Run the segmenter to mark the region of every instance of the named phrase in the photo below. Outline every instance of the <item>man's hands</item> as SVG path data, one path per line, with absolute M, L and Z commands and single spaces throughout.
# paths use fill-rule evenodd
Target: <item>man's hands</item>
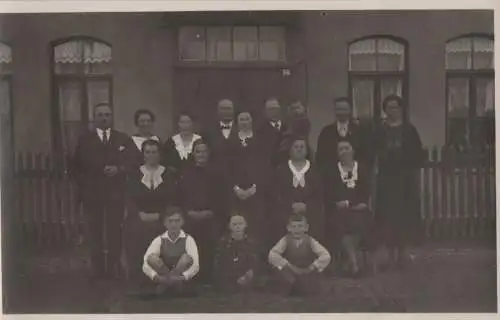
M 343 201 L 340 201 L 336 203 L 337 207 L 337 208 L 341 209 L 346 208 L 349 206 L 349 201 L 345 200 L 341 200 Z
M 104 174 L 108 177 L 112 177 L 116 175 L 119 171 L 119 170 L 118 166 L 112 165 L 106 165 L 104 168 Z
M 252 196 L 256 193 L 256 185 L 254 184 L 253 186 L 248 189 L 244 190 L 237 186 L 234 189 L 234 191 L 237 197 L 241 200 L 246 200 Z

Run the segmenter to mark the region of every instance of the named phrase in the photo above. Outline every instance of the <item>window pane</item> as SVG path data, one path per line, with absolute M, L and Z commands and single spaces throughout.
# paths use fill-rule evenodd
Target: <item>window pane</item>
M 285 29 L 282 27 L 259 27 L 259 54 L 260 60 L 265 61 L 282 61 L 286 60 L 285 43 L 286 43 L 285 34 Z
M 404 45 L 389 39 L 378 39 L 377 42 L 377 48 L 378 70 L 387 71 L 400 71 L 404 70 L 404 60 L 405 50 Z
M 203 27 L 184 27 L 179 30 L 179 42 L 180 58 L 181 60 L 196 61 L 202 61 L 206 60 L 206 52 L 205 35 L 205 31 Z
M 232 61 L 231 35 L 231 27 L 211 27 L 207 29 L 208 53 L 208 61 Z
M 79 138 L 86 130 L 86 129 L 81 121 L 64 121 L 62 124 L 63 151 L 67 155 L 73 155 Z
M 83 100 L 83 91 L 82 84 L 77 81 L 63 81 L 65 80 L 59 82 L 58 89 L 59 105 L 60 119 L 63 121 L 81 121 L 81 111 Z
M 476 99 L 475 103 L 476 111 L 476 115 L 480 117 L 489 116 L 493 116 L 494 114 L 495 99 L 494 80 L 493 78 L 489 79 L 481 79 L 476 79 Z
M 446 53 L 445 57 L 446 69 L 472 69 L 472 40 L 469 38 L 462 38 L 450 42 L 446 44 Z
M 258 59 L 258 38 L 257 27 L 235 27 L 233 30 L 233 54 L 234 60 L 239 61 L 253 61 Z
M 474 69 L 494 69 L 494 42 L 492 39 L 484 38 L 474 38 L 473 47 L 474 45 L 473 62 Z
M 0 84 L 0 115 L 10 115 L 11 111 L 10 90 L 10 81 L 6 79 L 1 79 Z
M 370 80 L 353 80 L 352 87 L 353 111 L 353 117 L 361 119 L 372 119 L 374 115 L 374 81 Z
M 110 103 L 110 85 L 109 81 L 105 80 L 97 80 L 87 82 L 87 90 L 88 112 L 89 128 L 92 130 L 93 110 L 96 105 L 100 103 Z
M 7 80 L 1 80 L 0 83 L 0 136 L 1 150 L 0 150 L 2 170 L 2 178 L 8 172 L 5 170 L 11 170 L 13 169 L 8 167 L 12 165 L 10 161 L 12 154 L 12 139 L 13 137 L 11 115 L 10 86 L 10 82 Z
M 447 139 L 449 144 L 456 146 L 460 146 L 464 147 L 468 145 L 468 138 L 469 134 L 468 127 L 468 120 L 465 118 L 448 118 L 448 130 Z
M 358 41 L 350 45 L 349 50 L 349 70 L 354 71 L 375 71 L 377 62 L 376 59 L 376 41 L 373 39 L 364 40 Z
M 402 79 L 398 78 L 391 77 L 389 78 L 382 78 L 381 81 L 380 86 L 381 84 L 380 93 L 380 105 L 382 106 L 384 100 L 387 96 L 392 95 L 397 95 L 401 97 L 402 97 L 402 83 L 403 83 Z M 386 115 L 383 109 L 381 107 L 380 111 L 381 113 L 380 115 L 382 119 L 386 119 Z
M 448 81 L 448 107 L 448 117 L 453 118 L 468 118 L 469 102 L 469 79 L 465 78 L 449 78 Z

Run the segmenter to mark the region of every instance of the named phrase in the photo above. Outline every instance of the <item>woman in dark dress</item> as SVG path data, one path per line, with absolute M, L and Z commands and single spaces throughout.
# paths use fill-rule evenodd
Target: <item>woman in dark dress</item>
M 355 276 L 359 274 L 360 268 L 357 259 L 357 252 L 361 245 L 367 243 L 367 238 L 370 228 L 372 219 L 372 215 L 368 207 L 370 192 L 370 171 L 359 162 L 354 160 L 354 151 L 350 142 L 346 140 L 340 140 L 337 147 L 339 161 L 331 170 L 327 171 L 325 192 L 328 221 L 326 225 L 327 231 L 329 235 L 329 244 L 333 247 L 331 251 L 337 251 L 340 245 L 345 262 L 345 269 Z
M 306 138 L 302 137 L 293 137 L 289 153 L 289 159 L 286 164 L 278 168 L 275 181 L 276 211 L 275 237 L 276 243 L 286 231 L 286 227 L 288 219 L 292 214 L 297 213 L 306 215 L 310 226 L 310 232 L 313 237 L 319 241 L 323 241 L 324 229 L 324 205 L 323 198 L 322 179 L 317 170 L 310 160 L 307 159 L 309 152 L 309 148 Z
M 271 159 L 266 154 L 261 138 L 253 131 L 252 115 L 248 112 L 241 112 L 237 117 L 238 132 L 231 142 L 230 150 L 232 161 L 231 173 L 229 178 L 233 187 L 232 202 L 232 209 L 242 214 L 248 222 L 248 233 L 253 236 L 256 241 L 263 243 L 269 241 L 269 231 L 272 220 L 268 218 L 267 214 L 269 191 L 270 191 Z
M 418 172 L 423 160 L 422 144 L 418 133 L 415 127 L 403 118 L 403 101 L 400 97 L 392 95 L 384 99 L 383 110 L 387 115 L 387 119 L 379 128 L 376 136 L 377 162 L 375 217 L 377 225 L 377 231 L 381 233 L 379 240 L 389 249 L 390 265 L 402 267 L 406 257 L 406 247 L 418 239 L 420 235 L 420 204 L 418 188 Z
M 163 150 L 163 159 L 164 163 L 180 171 L 185 165 L 193 160 L 191 156 L 193 148 L 193 143 L 197 140 L 201 138 L 201 136 L 195 133 L 194 130 L 193 117 L 189 114 L 183 111 L 178 118 L 178 128 L 179 132 L 171 137 L 165 142 Z
M 176 198 L 176 179 L 174 175 L 171 171 L 160 164 L 160 145 L 158 141 L 154 140 L 147 140 L 142 145 L 142 149 L 145 161 L 145 163 L 129 174 L 129 203 L 124 228 L 124 238 L 127 261 L 127 265 L 129 282 L 133 289 L 138 289 L 148 281 L 142 273 L 143 256 L 146 250 L 151 241 L 159 234 L 163 232 L 162 225 L 158 219 L 167 206 L 174 203 Z
M 135 147 L 133 148 L 129 148 L 131 165 L 131 170 L 135 170 L 144 163 L 144 156 L 142 150 L 142 144 L 147 140 L 153 140 L 160 141 L 159 137 L 153 134 L 154 125 L 155 121 L 155 117 L 154 113 L 149 110 L 145 109 L 137 110 L 134 116 L 134 122 L 137 128 L 137 133 L 131 137 Z
M 209 283 L 212 272 L 214 248 L 215 242 L 221 234 L 223 221 L 220 214 L 221 194 L 221 190 L 217 187 L 221 176 L 210 163 L 209 158 L 210 155 L 208 146 L 203 139 L 198 139 L 193 144 L 193 151 L 194 163 L 186 165 L 182 172 L 178 187 L 179 203 L 185 214 L 185 229 L 196 241 L 200 249 L 200 263 L 201 267 L 199 276 L 201 281 Z

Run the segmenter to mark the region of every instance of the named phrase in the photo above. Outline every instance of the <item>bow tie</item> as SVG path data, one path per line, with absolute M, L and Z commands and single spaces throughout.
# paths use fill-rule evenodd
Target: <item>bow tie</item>
M 271 125 L 275 128 L 279 130 L 281 126 L 279 122 L 277 121 L 275 122 L 271 122 Z
M 222 129 L 231 129 L 231 125 L 227 124 L 229 125 L 221 124 L 220 127 Z

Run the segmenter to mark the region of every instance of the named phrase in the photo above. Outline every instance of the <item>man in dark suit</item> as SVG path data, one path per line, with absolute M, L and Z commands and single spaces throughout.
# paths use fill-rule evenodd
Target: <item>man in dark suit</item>
M 218 121 L 204 130 L 202 137 L 208 142 L 210 149 L 210 161 L 212 167 L 220 178 L 219 188 L 223 189 L 222 194 L 223 194 L 222 199 L 227 200 L 231 194 L 232 189 L 229 183 L 228 177 L 224 174 L 231 165 L 231 158 L 232 160 L 231 149 L 232 142 L 237 136 L 238 129 L 234 120 L 235 114 L 234 106 L 232 101 L 228 99 L 223 99 L 218 102 L 217 107 L 217 117 Z M 229 203 L 221 203 L 221 215 L 225 216 L 228 212 L 229 207 Z M 221 219 L 226 223 L 225 222 L 225 218 Z
M 316 157 L 316 163 L 321 170 L 328 170 L 337 165 L 338 158 L 337 153 L 337 145 L 340 140 L 349 140 L 355 151 L 356 159 L 371 168 L 373 161 L 373 155 L 371 143 L 370 133 L 368 128 L 361 127 L 357 121 L 352 118 L 352 109 L 350 99 L 345 97 L 335 99 L 334 104 L 335 122 L 324 127 L 320 133 L 317 144 Z
M 127 148 L 133 147 L 133 143 L 127 135 L 111 128 L 112 124 L 112 110 L 109 104 L 102 103 L 95 106 L 94 113 L 95 129 L 81 136 L 78 142 L 74 157 L 75 165 L 75 177 L 78 184 L 85 217 L 87 242 L 90 244 L 92 276 L 94 280 L 119 277 L 120 268 L 121 240 L 122 223 L 124 219 L 127 158 Z
M 271 159 L 274 166 L 281 164 L 284 160 L 288 158 L 287 155 L 280 152 L 280 145 L 283 139 L 283 133 L 287 131 L 287 126 L 282 119 L 282 113 L 279 101 L 275 98 L 271 98 L 265 101 L 265 121 L 260 126 L 258 130 L 258 134 L 263 137 L 265 137 L 266 146 L 265 147 Z

